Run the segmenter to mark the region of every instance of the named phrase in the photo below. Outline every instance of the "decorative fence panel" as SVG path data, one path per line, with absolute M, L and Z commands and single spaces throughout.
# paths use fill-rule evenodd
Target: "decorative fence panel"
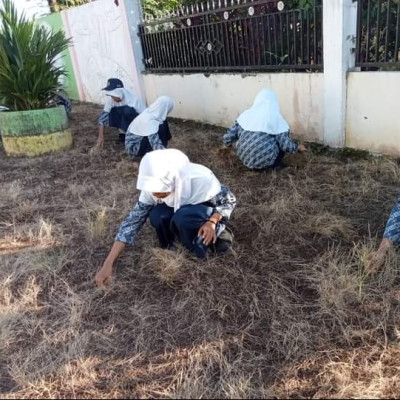
M 357 41 L 357 55 L 356 64 L 364 70 L 391 69 L 400 69 L 400 0 L 358 0 L 358 18 Z
M 285 9 L 284 1 L 270 0 L 212 0 L 208 2 L 182 8 L 159 19 L 148 18 L 138 27 L 142 45 L 146 70 L 152 72 L 207 72 L 297 70 L 321 70 L 323 66 L 322 11 L 322 0 L 315 0 L 314 4 L 302 9 Z

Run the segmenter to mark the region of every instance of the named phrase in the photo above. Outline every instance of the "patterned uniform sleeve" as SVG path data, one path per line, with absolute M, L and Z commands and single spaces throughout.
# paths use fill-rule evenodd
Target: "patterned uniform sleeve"
M 123 243 L 131 245 L 134 243 L 139 232 L 146 221 L 154 205 L 143 203 L 139 201 L 137 203 L 122 223 L 116 236 L 115 241 L 123 242 Z
M 98 124 L 104 126 L 109 126 L 109 112 L 105 111 L 103 111 L 100 116 L 98 120 Z
M 293 153 L 293 154 L 298 152 L 298 144 L 293 140 L 289 137 L 290 132 L 286 132 L 276 136 L 276 139 L 278 143 L 281 150 L 288 153 Z
M 223 142 L 224 146 L 230 146 L 235 142 L 238 140 L 238 131 L 239 125 L 236 121 L 235 125 L 228 129 L 227 133 L 225 134 L 223 138 Z
M 384 234 L 384 238 L 391 240 L 395 245 L 400 245 L 400 197 L 399 197 L 396 204 L 392 210 L 391 214 L 387 223 L 386 228 Z
M 237 203 L 236 198 L 229 188 L 225 186 L 221 185 L 221 192 L 209 201 L 214 205 L 214 211 L 222 215 L 223 220 L 229 220 L 231 214 L 235 208 Z
M 128 131 L 126 134 L 125 141 L 125 149 L 129 156 L 134 157 L 138 155 L 140 148 L 141 142 L 143 138 L 143 137 L 136 135 L 133 134 Z
M 160 150 L 165 149 L 164 145 L 162 143 L 158 134 L 159 133 L 155 133 L 155 134 L 150 135 L 149 134 L 148 139 L 153 150 Z

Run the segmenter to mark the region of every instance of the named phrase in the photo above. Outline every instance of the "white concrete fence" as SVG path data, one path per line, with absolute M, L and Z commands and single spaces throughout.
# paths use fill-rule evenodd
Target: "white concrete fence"
M 288 121 L 295 136 L 311 141 L 317 141 L 336 147 L 346 146 L 391 155 L 400 156 L 400 135 L 399 110 L 400 72 L 357 72 L 355 68 L 355 56 L 357 17 L 357 3 L 352 0 L 323 0 L 324 10 L 323 30 L 324 38 L 324 73 L 275 73 L 231 74 L 220 73 L 207 76 L 203 74 L 142 74 L 147 102 L 151 104 L 159 95 L 169 95 L 178 102 L 172 116 L 229 127 L 240 113 L 251 105 L 255 96 L 261 88 L 268 87 L 274 89 L 278 94 L 283 115 Z

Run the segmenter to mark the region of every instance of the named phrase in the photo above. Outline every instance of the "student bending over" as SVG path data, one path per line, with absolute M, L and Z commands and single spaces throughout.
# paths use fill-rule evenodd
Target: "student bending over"
M 98 121 L 99 125 L 98 139 L 95 147 L 102 147 L 104 143 L 105 126 L 109 126 L 117 128 L 120 130 L 119 140 L 123 143 L 125 142 L 125 133 L 132 121 L 143 111 L 145 107 L 142 101 L 131 91 L 125 88 L 121 80 L 114 78 L 108 80 L 106 88 L 101 89 L 106 92 L 106 102 L 103 111 L 100 116 Z
M 147 153 L 153 150 L 158 150 L 166 148 L 169 141 L 172 137 L 168 126 L 167 117 L 174 107 L 174 101 L 169 97 L 165 96 L 161 96 L 135 119 L 130 125 L 127 132 L 125 140 L 125 147 L 127 152 L 132 158 L 137 157 L 142 157 Z
M 139 200 L 122 224 L 116 236 L 114 244 L 100 271 L 96 274 L 96 283 L 100 286 L 108 283 L 112 275 L 115 262 L 127 244 L 132 245 L 147 218 L 150 217 L 150 223 L 154 227 L 161 247 L 167 249 L 174 249 L 174 243 L 177 239 L 189 250 L 200 258 L 204 258 L 209 248 L 217 253 L 222 253 L 228 250 L 232 245 L 233 237 L 226 225 L 236 205 L 236 199 L 232 192 L 227 187 L 223 186 L 209 169 L 201 165 L 190 163 L 186 155 L 179 150 L 170 149 L 152 151 L 144 156 L 140 164 L 137 182 L 137 188 L 141 191 Z

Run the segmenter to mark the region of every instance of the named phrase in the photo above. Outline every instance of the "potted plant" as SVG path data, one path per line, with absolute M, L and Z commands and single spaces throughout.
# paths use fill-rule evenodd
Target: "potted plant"
M 0 105 L 10 110 L 0 112 L 0 131 L 5 151 L 9 156 L 35 156 L 60 150 L 69 147 L 72 143 L 72 137 L 65 108 L 61 106 L 54 106 L 53 100 L 61 88 L 60 77 L 66 74 L 65 68 L 57 67 L 55 63 L 62 53 L 70 44 L 70 39 L 66 38 L 63 32 L 51 32 L 27 19 L 24 14 L 18 14 L 12 0 L 0 0 Z

